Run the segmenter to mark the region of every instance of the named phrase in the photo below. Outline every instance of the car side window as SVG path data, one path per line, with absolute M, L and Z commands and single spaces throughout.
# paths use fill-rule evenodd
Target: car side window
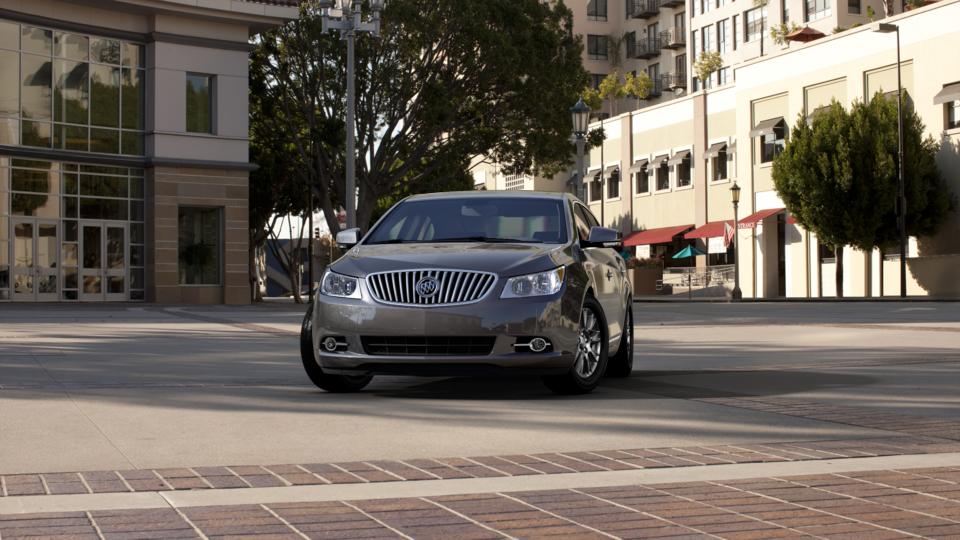
M 584 206 L 582 209 L 586 216 L 587 223 L 590 228 L 597 227 L 601 226 L 599 222 L 589 209 Z
M 585 241 L 589 238 L 590 228 L 589 221 L 582 205 L 576 204 L 578 205 L 574 205 L 574 217 L 579 238 L 581 241 Z

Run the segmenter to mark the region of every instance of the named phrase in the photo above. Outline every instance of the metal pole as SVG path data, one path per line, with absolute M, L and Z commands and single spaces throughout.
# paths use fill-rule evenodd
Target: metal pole
M 314 253 L 313 246 L 314 240 L 313 233 L 314 229 L 313 218 L 314 210 L 312 186 L 308 186 L 308 228 L 308 266 L 309 278 L 308 293 L 312 302 L 314 293 L 314 280 L 315 276 L 314 267 Z
M 585 146 L 585 137 L 581 134 L 577 134 L 576 138 L 577 150 L 577 167 L 578 183 L 575 187 L 577 197 L 584 201 L 583 191 L 586 187 L 586 184 L 584 176 Z
M 898 123 L 898 219 L 898 225 L 900 240 L 900 297 L 906 297 L 906 260 L 907 248 L 906 225 L 906 209 L 904 163 L 904 132 L 902 107 L 903 95 L 901 76 L 901 65 L 900 34 L 898 25 L 896 30 L 897 48 L 897 59 L 898 99 L 897 103 Z
M 742 292 L 739 283 L 739 250 L 738 227 L 738 204 L 734 202 L 734 236 L 733 240 L 734 246 L 734 271 L 735 285 L 731 295 L 732 301 L 738 301 L 742 299 Z
M 348 229 L 356 227 L 356 190 L 355 167 L 356 163 L 355 146 L 355 45 L 356 27 L 359 20 L 360 14 L 359 5 L 354 13 L 350 26 L 345 32 L 345 36 L 347 43 L 347 101 L 346 124 L 346 225 Z M 345 17 L 345 21 L 349 19 Z

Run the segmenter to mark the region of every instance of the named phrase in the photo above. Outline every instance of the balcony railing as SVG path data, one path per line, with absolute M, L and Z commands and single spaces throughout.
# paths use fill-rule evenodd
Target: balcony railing
M 661 75 L 662 86 L 669 90 L 674 90 L 679 88 L 686 89 L 687 85 L 687 77 L 685 72 L 679 72 L 677 73 L 666 73 Z
M 660 77 L 652 79 L 653 84 L 647 99 L 657 98 L 661 96 L 663 90 L 662 79 Z
M 656 57 L 660 55 L 660 49 L 661 49 L 659 37 L 638 40 L 635 49 L 634 58 L 643 59 L 648 59 Z
M 660 43 L 662 48 L 669 49 L 677 49 L 684 48 L 686 44 L 685 39 L 686 33 L 684 27 L 675 27 L 661 32 L 660 33 Z
M 660 7 L 670 8 L 683 5 L 685 2 L 685 0 L 660 0 Z
M 660 0 L 628 0 L 630 3 L 630 16 L 634 18 L 645 19 L 657 16 L 659 14 Z

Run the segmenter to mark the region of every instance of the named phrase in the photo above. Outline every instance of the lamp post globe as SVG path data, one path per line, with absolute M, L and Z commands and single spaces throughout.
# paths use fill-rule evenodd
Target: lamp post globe
M 581 137 L 586 134 L 589 123 L 589 118 L 591 110 L 581 97 L 578 101 L 570 110 L 572 118 L 573 128 L 574 134 Z
M 574 185 L 574 194 L 581 199 L 585 199 L 582 191 L 585 187 L 584 173 L 585 149 L 585 139 L 589 124 L 591 109 L 583 100 L 582 96 L 575 105 L 570 110 L 573 128 L 573 136 L 577 149 L 577 162 L 576 160 L 577 172 L 576 182 Z
M 738 208 L 740 200 L 741 189 L 735 180 L 734 185 L 730 188 L 732 201 L 734 212 L 733 236 L 734 256 L 734 287 L 731 293 L 731 301 L 737 302 L 742 299 L 742 292 L 739 283 L 739 264 L 738 215 Z

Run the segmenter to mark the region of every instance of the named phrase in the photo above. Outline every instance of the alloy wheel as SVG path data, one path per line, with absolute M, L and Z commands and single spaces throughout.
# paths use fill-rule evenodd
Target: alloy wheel
M 599 364 L 602 344 L 601 342 L 602 336 L 599 326 L 598 318 L 592 309 L 584 307 L 581 312 L 577 354 L 574 370 L 582 379 L 588 379 L 594 375 Z

